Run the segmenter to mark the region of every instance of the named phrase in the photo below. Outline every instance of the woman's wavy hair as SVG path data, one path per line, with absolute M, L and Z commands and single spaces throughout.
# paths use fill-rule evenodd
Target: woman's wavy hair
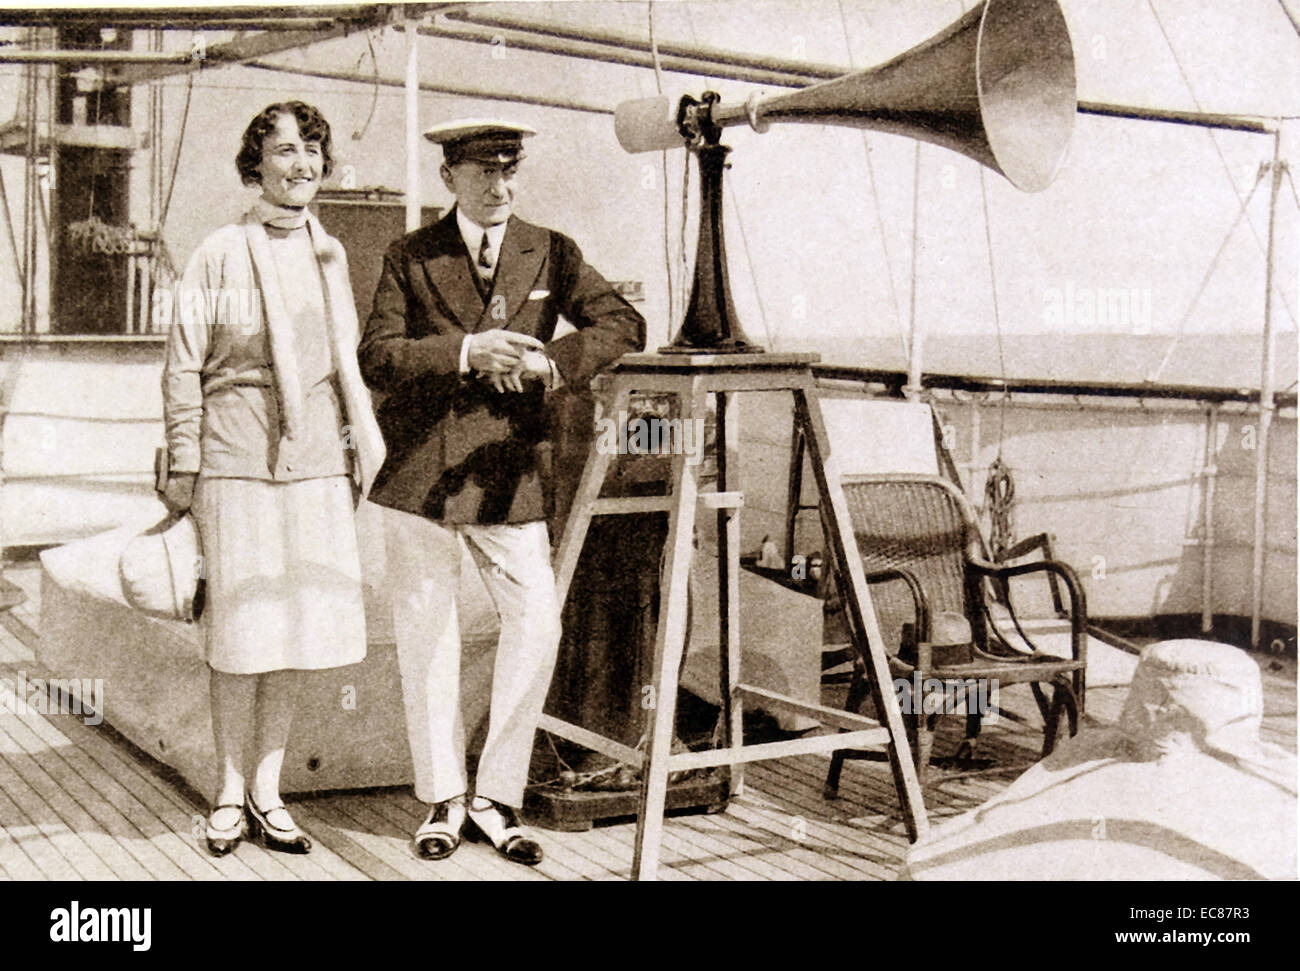
M 261 162 L 264 138 L 274 130 L 278 117 L 283 113 L 291 114 L 296 118 L 300 134 L 304 142 L 317 141 L 320 145 L 323 161 L 322 179 L 328 177 L 333 169 L 333 160 L 330 126 L 318 109 L 301 101 L 289 101 L 269 105 L 252 120 L 243 135 L 241 147 L 234 161 L 244 185 L 260 185 L 261 176 L 257 169 Z

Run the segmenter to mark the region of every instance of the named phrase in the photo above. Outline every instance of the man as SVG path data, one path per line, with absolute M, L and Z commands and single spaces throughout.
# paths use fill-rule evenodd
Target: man
M 364 378 L 385 397 L 377 412 L 389 454 L 369 497 L 385 509 L 389 580 L 417 798 L 432 805 L 413 847 L 423 858 L 442 859 L 456 851 L 462 835 L 491 842 L 504 857 L 531 866 L 541 861 L 541 848 L 518 823 L 534 735 L 555 665 L 560 629 L 546 524 L 550 445 L 544 393 L 565 384 L 581 386 L 623 354 L 644 347 L 645 320 L 587 263 L 571 238 L 511 216 L 523 138 L 536 133 L 523 125 L 470 119 L 436 126 L 424 134 L 444 149 L 441 178 L 457 203 L 440 222 L 398 239 L 387 251 L 373 309 L 358 351 Z M 460 710 L 460 644 L 456 600 L 462 549 L 470 551 L 500 615 L 501 627 L 491 691 L 489 727 L 470 800 Z M 553 336 L 560 314 L 577 330 L 558 339 Z

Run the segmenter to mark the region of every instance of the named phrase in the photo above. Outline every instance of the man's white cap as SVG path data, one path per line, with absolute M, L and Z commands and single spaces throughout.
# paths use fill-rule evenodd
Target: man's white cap
M 536 134 L 535 130 L 528 126 L 498 119 L 467 118 L 455 120 L 433 126 L 423 133 L 427 139 L 443 146 L 447 164 L 469 160 L 507 164 L 523 159 L 522 139 Z

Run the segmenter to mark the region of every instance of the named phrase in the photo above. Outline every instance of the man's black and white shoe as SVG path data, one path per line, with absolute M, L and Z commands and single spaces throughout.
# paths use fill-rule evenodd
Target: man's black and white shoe
M 541 846 L 521 825 L 513 808 L 483 799 L 488 805 L 483 809 L 475 808 L 472 803 L 469 809 L 466 837 L 473 841 L 490 843 L 501 855 L 514 862 L 534 867 L 543 860 L 543 852 Z
M 433 805 L 426 820 L 418 829 L 413 839 L 412 848 L 416 855 L 424 859 L 439 860 L 449 857 L 460 846 L 462 829 L 466 818 L 466 795 L 460 795 Z

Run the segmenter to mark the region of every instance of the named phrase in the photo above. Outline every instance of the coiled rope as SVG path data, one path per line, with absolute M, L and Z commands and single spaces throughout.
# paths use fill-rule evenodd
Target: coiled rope
M 995 562 L 1003 560 L 1012 545 L 1013 534 L 1011 516 L 1015 495 L 1015 486 L 1011 471 L 999 455 L 990 465 L 985 486 L 985 503 L 990 522 L 989 539 L 991 556 Z

